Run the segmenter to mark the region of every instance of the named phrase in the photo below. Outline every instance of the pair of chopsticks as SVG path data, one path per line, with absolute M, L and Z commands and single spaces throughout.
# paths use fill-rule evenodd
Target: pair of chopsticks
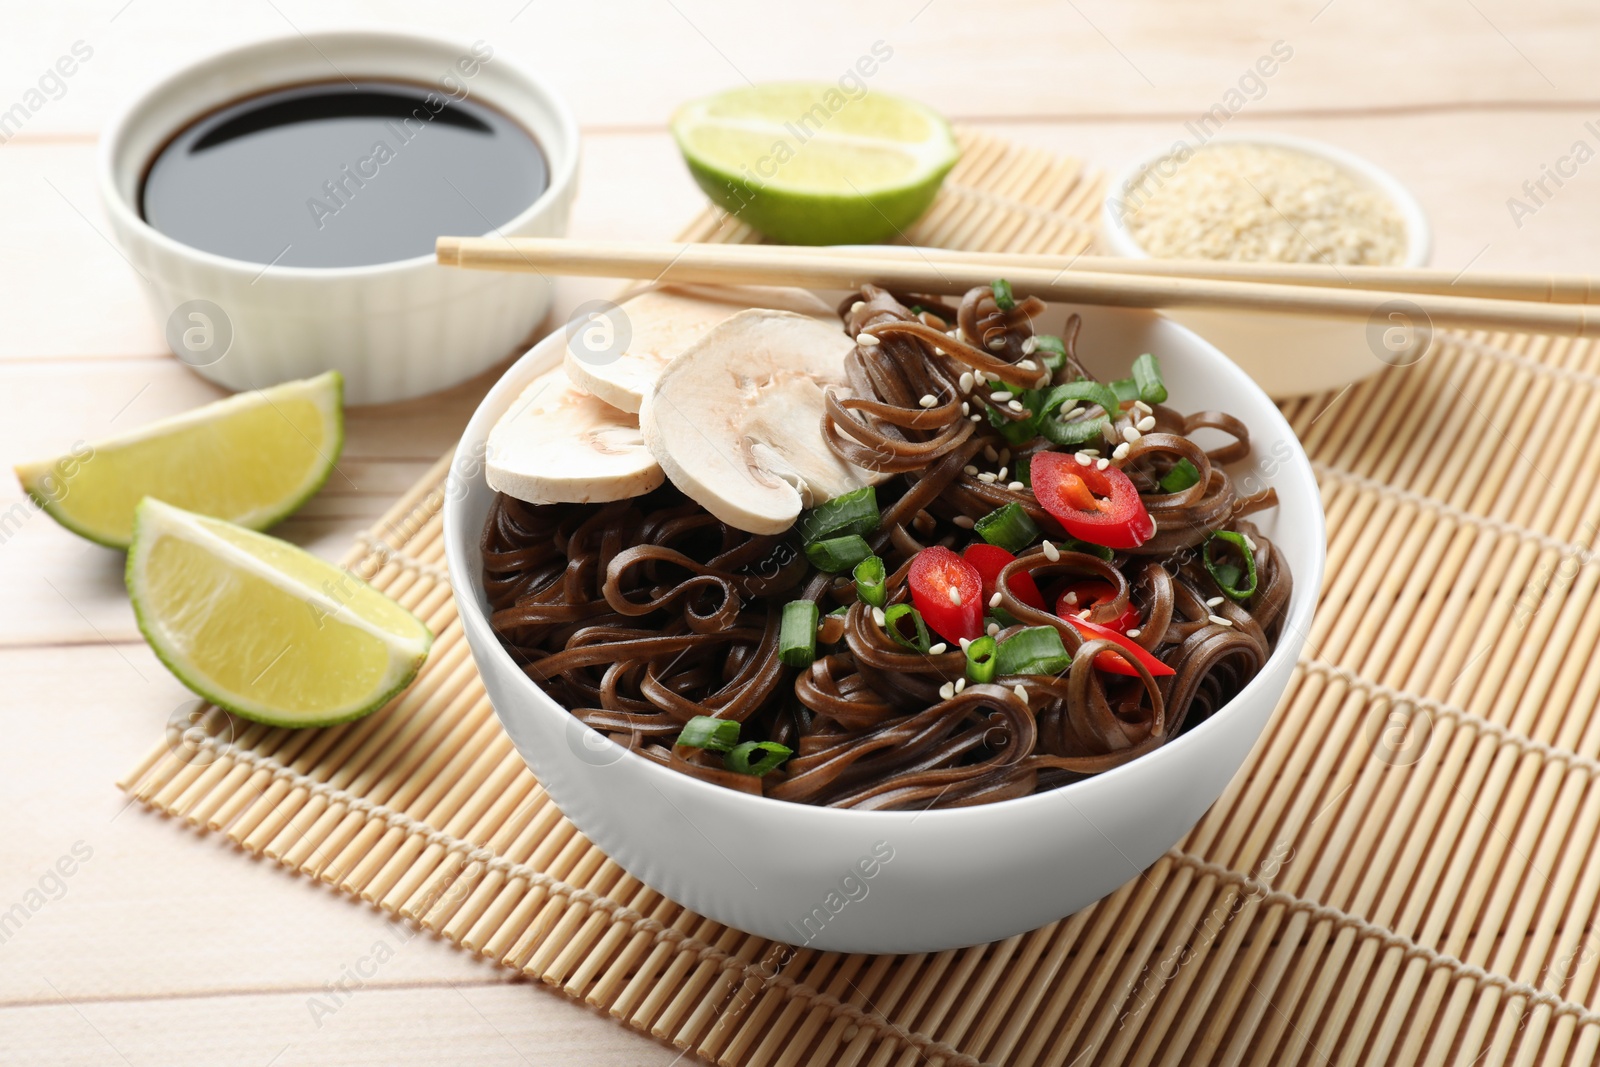
M 855 248 L 689 243 L 607 243 L 564 239 L 440 237 L 435 250 L 439 264 L 474 269 L 642 279 L 681 283 L 790 285 L 809 288 L 854 289 L 868 283 L 903 292 L 955 296 L 1004 276 L 1015 292 L 1053 302 L 1144 308 L 1203 308 L 1340 317 L 1385 323 L 1397 312 L 1415 325 L 1591 336 L 1600 332 L 1600 286 L 1586 275 L 1462 274 L 1427 269 L 1003 254 L 887 246 Z

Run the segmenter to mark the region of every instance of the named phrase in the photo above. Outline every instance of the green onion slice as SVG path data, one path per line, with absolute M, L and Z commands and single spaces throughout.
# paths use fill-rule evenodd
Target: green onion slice
M 1040 626 L 1021 630 L 998 645 L 995 659 L 997 673 L 1003 676 L 1030 674 L 1057 674 L 1070 668 L 1073 658 L 1065 649 L 1059 633 L 1054 627 Z
M 830 573 L 837 573 L 852 569 L 859 563 L 872 555 L 871 548 L 860 535 L 852 534 L 814 542 L 805 547 L 807 559 L 820 570 Z
M 929 631 L 920 613 L 909 603 L 900 603 L 886 609 L 884 627 L 892 639 L 901 645 L 926 655 L 932 643 Z M 907 638 L 899 626 L 901 620 L 908 617 L 912 620 L 915 630 L 914 638 Z
M 1110 419 L 1105 415 L 1098 414 L 1088 418 L 1064 422 L 1054 419 L 1044 419 L 1040 425 L 1040 433 L 1053 444 L 1064 446 L 1073 446 L 1085 444 L 1093 440 L 1101 439 L 1110 425 Z
M 1161 375 L 1159 363 L 1152 354 L 1146 353 L 1137 357 L 1132 364 L 1132 379 L 1136 386 L 1139 400 L 1147 404 L 1159 404 L 1167 401 L 1168 393 Z
M 1046 368 L 1053 374 L 1058 373 L 1065 364 L 1066 354 L 1064 344 L 1060 337 L 1052 335 L 1034 334 L 1034 353 L 1039 356 Z
M 828 613 L 829 617 L 843 617 L 847 615 L 849 611 L 849 605 L 844 605 L 836 608 Z
M 876 529 L 881 521 L 874 486 L 867 486 L 830 499 L 804 514 L 797 525 L 803 544 L 809 546 L 819 541 L 851 535 L 863 535 Z
M 991 289 L 996 306 L 1003 311 L 1009 311 L 1015 308 L 1016 302 L 1009 282 L 1004 279 L 997 279 L 991 284 Z
M 778 656 L 781 662 L 787 666 L 801 668 L 808 666 L 815 660 L 817 630 L 819 623 L 819 611 L 815 602 L 802 599 L 788 602 L 784 606 L 781 619 Z
M 776 769 L 793 754 L 793 750 L 783 745 L 769 741 L 751 741 L 738 745 L 724 756 L 724 765 L 730 771 L 760 777 Z M 759 752 L 759 758 L 751 760 Z
M 1103 560 L 1109 561 L 1114 558 L 1115 552 L 1110 548 L 1074 538 L 1069 538 L 1056 542 L 1058 550 L 1084 553 L 1095 556 Z
M 1236 532 L 1223 530 L 1215 532 L 1207 541 L 1202 553 L 1202 559 L 1206 568 L 1224 594 L 1237 602 L 1245 600 L 1256 593 L 1258 577 L 1254 556 L 1244 536 Z M 1243 562 L 1243 570 L 1235 563 L 1213 557 L 1213 547 L 1219 542 L 1233 546 Z
M 1195 465 L 1187 458 L 1182 458 L 1159 480 L 1158 485 L 1162 492 L 1168 494 L 1177 493 L 1192 487 L 1199 481 L 1199 472 Z
M 976 683 L 986 683 L 992 681 L 996 673 L 996 664 L 997 642 L 993 636 L 982 636 L 970 642 L 966 650 L 966 677 Z
M 872 606 L 883 607 L 887 601 L 886 571 L 883 559 L 873 554 L 855 566 L 853 574 L 857 595 L 861 601 Z
M 728 720 L 707 716 L 697 716 L 687 721 L 674 744 L 726 753 L 738 743 L 741 724 L 735 720 Z
M 1127 378 L 1114 381 L 1110 383 L 1110 388 L 1120 402 L 1128 402 L 1140 399 L 1138 385 L 1133 378 Z
M 986 541 L 1015 554 L 1039 538 L 1040 530 L 1022 507 L 1013 501 L 991 512 L 975 522 L 974 531 Z

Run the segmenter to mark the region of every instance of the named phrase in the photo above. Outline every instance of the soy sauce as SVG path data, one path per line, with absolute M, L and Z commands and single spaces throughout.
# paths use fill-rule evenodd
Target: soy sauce
M 250 97 L 203 116 L 180 131 L 154 158 L 140 187 L 140 213 L 155 229 L 193 248 L 254 263 L 302 267 L 344 267 L 377 264 L 431 254 L 437 235 L 482 235 L 506 223 L 531 205 L 549 184 L 546 159 L 531 134 L 501 112 L 470 97 L 454 99 L 438 88 L 397 81 L 337 81 L 298 85 Z

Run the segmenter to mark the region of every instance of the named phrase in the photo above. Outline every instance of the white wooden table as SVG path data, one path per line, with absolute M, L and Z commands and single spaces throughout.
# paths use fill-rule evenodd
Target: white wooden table
M 674 103 L 748 79 L 835 78 L 880 39 L 894 49 L 871 87 L 918 97 L 957 120 L 1114 167 L 1142 148 L 1175 140 L 1212 105 L 1237 106 L 1228 129 L 1267 128 L 1331 140 L 1379 162 L 1415 189 L 1436 226 L 1435 265 L 1593 271 L 1600 240 L 1600 161 L 1534 186 L 1581 142 L 1600 151 L 1600 94 L 1593 73 L 1600 21 L 1585 0 L 1287 0 L 1193 4 L 1085 0 L 1004 4 L 935 0 L 768 5 L 690 0 L 565 4 L 511 0 L 386 3 L 345 0 L 106 0 L 24 4 L 7 0 L 0 37 L 0 110 L 33 100 L 20 131 L 0 147 L 0 458 L 32 460 L 216 397 L 219 392 L 167 354 L 95 203 L 92 166 L 97 132 L 135 86 L 213 49 L 258 36 L 378 20 L 478 40 L 537 69 L 572 100 L 587 140 L 573 234 L 601 238 L 668 238 L 702 203 L 663 129 Z M 0 1064 L 671 1063 L 675 1052 L 427 937 L 411 937 L 373 911 L 136 809 L 128 810 L 111 783 L 144 754 L 187 695 L 140 641 L 122 589 L 120 555 L 77 540 L 31 509 L 8 480 L 0 498 Z M 352 484 L 333 484 L 279 532 L 331 557 L 454 441 L 488 378 L 419 403 L 351 411 L 343 468 Z M 93 54 L 57 91 L 30 97 L 41 75 L 80 40 Z M 1227 95 L 1276 40 L 1294 51 L 1269 80 Z M 558 311 L 612 288 L 596 280 L 561 286 Z M 392 957 L 367 978 L 345 975 L 382 942 Z

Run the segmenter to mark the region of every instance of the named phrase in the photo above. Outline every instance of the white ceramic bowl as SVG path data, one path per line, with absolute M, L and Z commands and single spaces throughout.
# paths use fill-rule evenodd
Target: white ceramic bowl
M 1085 320 L 1078 350 L 1101 377 L 1123 376 L 1134 355 L 1156 353 L 1178 409 L 1224 408 L 1252 429 L 1252 456 L 1232 469 L 1238 478 L 1277 489 L 1281 505 L 1261 516 L 1261 526 L 1284 554 L 1295 580 L 1282 638 L 1262 672 L 1214 716 L 1155 752 L 1108 772 L 1050 792 L 981 806 L 920 812 L 880 812 L 831 809 L 755 797 L 692 779 L 623 749 L 579 722 L 526 677 L 489 628 L 478 541 L 493 497 L 481 472 L 486 435 L 528 381 L 561 360 L 565 332 L 549 336 L 512 367 L 481 403 L 456 453 L 444 504 L 446 552 L 460 619 L 488 693 L 516 747 L 564 813 L 594 842 L 635 877 L 695 911 L 740 929 L 789 943 L 836 951 L 925 952 L 995 940 L 1038 927 L 1088 905 L 1138 874 L 1189 830 L 1226 787 L 1256 740 L 1288 682 L 1318 597 L 1325 555 L 1323 513 L 1310 465 L 1277 407 L 1233 363 L 1188 330 L 1148 311 L 1080 307 Z
M 1374 329 L 1365 321 L 1279 313 L 1174 309 L 1164 314 L 1201 334 L 1242 367 L 1272 397 L 1281 399 L 1338 389 L 1396 363 L 1410 361 L 1406 354 L 1391 352 L 1373 338 L 1385 338 L 1387 322 Z M 1407 229 L 1407 251 L 1401 267 L 1424 268 L 1431 257 L 1431 230 L 1419 202 L 1397 179 L 1364 159 L 1335 146 L 1309 139 L 1268 133 L 1220 134 L 1205 143 L 1246 143 L 1294 149 L 1324 158 L 1370 182 L 1395 204 Z M 1101 233 L 1105 251 L 1111 255 L 1143 259 L 1151 258 L 1129 232 L 1123 212 L 1115 206 L 1124 191 L 1136 185 L 1146 171 L 1174 155 L 1174 145 L 1167 145 L 1138 158 L 1108 184 L 1101 214 Z
M 538 199 L 498 231 L 507 235 L 560 236 L 565 233 L 576 182 L 579 147 L 577 124 L 565 103 L 533 76 L 495 52 L 468 77 L 455 65 L 474 58 L 471 44 L 396 32 L 361 30 L 298 34 L 253 43 L 212 56 L 172 74 L 137 96 L 108 129 L 100 144 L 98 184 L 117 242 L 139 273 L 158 323 L 193 322 L 199 329 L 173 351 L 206 377 L 236 391 L 337 369 L 345 376 L 346 402 L 358 404 L 393 401 L 432 392 L 468 379 L 512 353 L 541 321 L 550 304 L 550 281 L 539 275 L 466 271 L 439 267 L 430 254 L 391 263 L 346 268 L 270 267 L 200 251 L 160 233 L 139 217 L 137 193 L 145 169 L 169 138 L 209 110 L 264 90 L 333 77 L 402 79 L 434 86 L 450 71 L 479 99 L 497 107 L 534 135 L 547 159 L 550 185 Z M 190 301 L 208 301 L 203 320 L 189 320 Z

